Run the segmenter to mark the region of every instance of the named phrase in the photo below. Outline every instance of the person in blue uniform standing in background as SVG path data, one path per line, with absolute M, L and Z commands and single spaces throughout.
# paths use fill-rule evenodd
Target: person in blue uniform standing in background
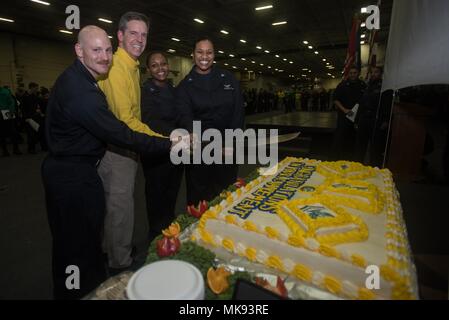
M 145 179 L 145 188 L 147 211 L 149 226 L 149 238 L 151 240 L 161 233 L 161 230 L 169 226 L 175 217 L 175 210 L 177 197 L 182 178 L 183 170 L 182 164 L 175 165 L 171 162 L 169 154 L 162 154 L 158 156 L 151 156 L 142 154 L 141 158 Z M 142 122 L 148 125 L 149 127 L 165 136 L 170 136 L 171 132 L 179 127 L 179 114 L 176 108 L 176 95 L 175 88 L 168 82 L 169 66 L 166 56 L 160 52 L 153 52 L 147 58 L 146 63 L 147 69 L 152 77 L 143 84 L 141 99 L 141 108 Z
M 183 116 L 184 127 L 191 130 L 193 121 L 201 121 L 201 131 L 212 128 L 219 130 L 224 138 L 225 129 L 243 129 L 244 123 L 244 108 L 243 99 L 239 83 L 232 73 L 214 66 L 214 46 L 212 41 L 209 37 L 198 38 L 194 45 L 193 52 L 194 65 L 190 72 L 181 82 L 177 88 L 178 102 L 178 107 Z M 238 168 L 237 164 L 214 164 L 208 165 L 203 164 L 193 164 L 186 167 L 187 205 L 197 205 L 202 200 L 211 200 L 229 185 L 235 182 L 237 176 Z

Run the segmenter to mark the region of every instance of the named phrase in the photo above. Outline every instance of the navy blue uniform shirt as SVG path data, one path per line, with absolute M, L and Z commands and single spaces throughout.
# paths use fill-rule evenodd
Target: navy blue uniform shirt
M 213 128 L 220 130 L 222 133 L 226 129 L 232 129 L 243 128 L 244 122 L 244 105 L 239 83 L 231 73 L 214 66 L 209 74 L 205 75 L 198 74 L 193 67 L 189 74 L 183 79 L 177 88 L 178 108 L 182 115 L 183 126 L 191 131 L 193 119 L 202 121 L 202 130 Z
M 109 111 L 106 99 L 103 93 L 98 87 L 95 79 L 81 62 L 77 59 L 74 63 L 65 70 L 58 78 L 53 88 L 47 107 L 47 116 L 46 133 L 50 154 L 54 156 L 91 156 L 99 159 L 104 155 L 106 148 L 106 143 L 144 153 L 161 152 L 169 152 L 171 144 L 169 139 L 153 137 L 132 131 L 127 125 L 120 121 Z
M 168 83 L 163 87 L 158 86 L 151 80 L 149 80 L 144 83 L 141 93 L 141 112 L 142 122 L 148 125 L 151 129 L 164 135 L 169 136 L 171 132 L 179 126 L 178 121 L 180 116 L 176 106 L 176 92 L 174 87 Z
M 338 85 L 335 92 L 334 96 L 334 100 L 337 100 L 341 102 L 346 109 L 351 109 L 358 103 L 359 103 L 366 88 L 366 84 L 361 80 L 357 79 L 356 81 L 345 80 Z M 337 108 L 338 111 L 341 112 L 340 109 Z

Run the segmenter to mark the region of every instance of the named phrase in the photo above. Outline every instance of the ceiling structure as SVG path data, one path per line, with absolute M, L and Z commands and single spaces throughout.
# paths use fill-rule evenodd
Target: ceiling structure
M 285 77 L 304 79 L 340 77 L 346 55 L 353 16 L 366 6 L 377 3 L 377 0 L 128 0 L 124 1 L 114 0 L 43 0 L 51 4 L 45 5 L 28 0 L 19 0 L 8 6 L 2 6 L 0 17 L 12 19 L 14 23 L 0 22 L 0 31 L 22 34 L 61 41 L 75 42 L 75 35 L 60 33 L 59 29 L 65 29 L 66 7 L 70 5 L 77 5 L 80 10 L 81 27 L 88 24 L 96 24 L 105 29 L 114 39 L 119 18 L 125 11 L 140 11 L 150 16 L 150 28 L 147 49 L 152 50 L 176 50 L 173 54 L 187 57 L 191 54 L 193 42 L 197 37 L 206 35 L 214 39 L 217 64 L 234 71 L 251 71 Z M 392 5 L 393 0 L 383 0 L 381 5 L 379 41 L 387 42 Z M 255 7 L 273 5 L 271 9 L 255 10 Z M 101 22 L 98 18 L 105 18 L 113 23 Z M 283 21 L 288 23 L 274 26 L 273 23 Z M 364 29 L 367 39 L 370 32 Z M 199 23 L 193 19 L 204 21 Z

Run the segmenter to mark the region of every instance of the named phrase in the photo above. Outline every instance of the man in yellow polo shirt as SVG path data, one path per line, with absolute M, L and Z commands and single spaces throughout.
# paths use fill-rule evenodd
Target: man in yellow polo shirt
M 132 240 L 134 224 L 134 201 L 133 197 L 136 172 L 138 167 L 137 154 L 131 151 L 108 145 L 108 149 L 97 171 L 102 178 L 105 191 L 107 213 L 105 218 L 103 247 L 108 256 L 108 262 L 111 273 L 115 273 L 127 268 L 132 264 Z M 143 14 L 135 12 L 127 12 L 120 18 L 118 36 L 119 46 L 113 57 L 113 64 L 106 78 L 99 81 L 99 85 L 105 94 L 110 108 L 117 118 L 125 123 L 133 130 L 155 136 L 161 136 L 153 131 L 145 124 L 141 122 L 140 101 L 140 76 L 138 59 L 143 52 L 146 46 L 148 30 L 148 18 Z

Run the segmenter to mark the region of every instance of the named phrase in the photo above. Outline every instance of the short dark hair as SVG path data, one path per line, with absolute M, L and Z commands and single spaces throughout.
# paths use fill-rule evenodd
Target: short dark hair
M 360 73 L 360 69 L 356 66 L 351 66 L 349 70 L 354 70 L 352 69 L 358 70 L 356 71 Z
M 149 27 L 149 18 L 144 14 L 137 12 L 129 11 L 122 15 L 120 19 L 118 29 L 123 32 L 125 32 L 127 25 L 128 22 L 133 20 L 142 21 Z
M 34 82 L 30 82 L 28 86 L 29 89 L 32 89 L 38 87 L 40 86 L 38 84 Z
M 199 42 L 204 41 L 210 41 L 215 48 L 214 43 L 210 37 L 205 35 L 203 36 L 197 37 L 194 43 L 193 42 L 193 46 L 192 50 L 195 51 L 196 46 Z
M 40 90 L 42 95 L 49 94 L 49 89 L 45 87 L 41 87 L 41 89 Z
M 150 59 L 153 55 L 158 54 L 162 55 L 167 61 L 168 63 L 168 59 L 166 54 L 161 51 L 154 51 L 150 52 L 147 56 L 146 61 L 145 59 L 147 68 L 149 65 L 149 61 Z

